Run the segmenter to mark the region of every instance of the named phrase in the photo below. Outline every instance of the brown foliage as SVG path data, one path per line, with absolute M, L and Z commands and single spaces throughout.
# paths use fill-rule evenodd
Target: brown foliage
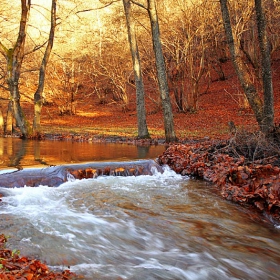
M 3 248 L 7 240 L 3 233 L 0 237 L 0 279 L 7 280 L 13 280 L 17 279 L 22 280 L 28 280 L 39 279 L 50 280 L 54 279 L 58 280 L 77 279 L 77 276 L 69 270 L 65 270 L 61 272 L 55 272 L 49 270 L 48 266 L 35 259 L 30 259 L 27 257 L 22 257 L 13 251 Z
M 170 146 L 159 158 L 159 163 L 169 165 L 172 169 L 181 174 L 203 179 L 216 185 L 220 190 L 222 196 L 227 199 L 242 204 L 248 204 L 253 206 L 260 210 L 270 214 L 276 219 L 280 221 L 280 168 L 274 164 L 278 162 L 278 157 L 276 156 L 252 162 L 247 161 L 244 156 L 234 157 L 225 152 L 226 148 L 230 147 L 228 141 L 222 142 L 209 142 L 185 145 L 182 144 Z

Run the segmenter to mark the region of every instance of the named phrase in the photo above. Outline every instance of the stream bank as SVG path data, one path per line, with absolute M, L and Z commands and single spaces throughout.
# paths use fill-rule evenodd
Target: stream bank
M 280 179 L 279 156 L 277 155 L 254 161 L 249 161 L 243 156 L 235 157 L 230 155 L 229 149 L 230 141 L 207 141 L 193 144 L 176 144 L 169 146 L 165 152 L 160 156 L 158 160 L 160 164 L 166 164 L 177 173 L 183 175 L 187 175 L 196 178 L 202 179 L 218 187 L 222 196 L 226 199 L 244 205 L 248 205 L 252 206 L 259 211 L 270 217 L 278 224 L 280 224 Z

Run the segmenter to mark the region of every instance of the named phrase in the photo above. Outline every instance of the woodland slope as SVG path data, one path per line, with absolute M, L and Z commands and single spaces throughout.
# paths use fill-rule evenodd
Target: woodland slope
M 173 102 L 173 110 L 175 130 L 176 136 L 181 140 L 187 139 L 208 138 L 215 139 L 228 138 L 230 135 L 229 126 L 229 122 L 233 122 L 238 130 L 254 131 L 258 130 L 258 126 L 252 111 L 247 104 L 230 61 L 223 65 L 226 76 L 226 81 L 221 81 L 212 74 L 212 80 L 208 88 L 205 84 L 205 91 L 200 93 L 198 101 L 198 110 L 194 112 L 181 113 L 177 111 Z M 81 141 L 96 138 L 102 139 L 104 137 L 124 137 L 134 139 L 137 135 L 137 122 L 135 94 L 133 89 L 130 94 L 130 103 L 128 108 L 124 111 L 122 107 L 109 96 L 107 104 L 102 104 L 94 95 L 89 92 L 79 91 L 75 98 L 75 114 L 61 113 L 60 109 L 60 101 L 48 99 L 43 109 L 42 122 L 42 128 L 44 133 L 54 135 L 55 134 L 76 139 L 77 141 Z M 146 99 L 147 123 L 150 134 L 153 139 L 164 139 L 164 127 L 161 106 L 153 101 L 160 97 L 146 92 Z M 280 59 L 275 59 L 272 64 L 273 70 L 273 77 L 275 100 L 275 123 L 280 124 Z M 33 103 L 26 99 L 23 104 L 27 117 L 32 121 L 33 109 Z M 174 100 L 173 93 L 171 90 L 171 99 Z

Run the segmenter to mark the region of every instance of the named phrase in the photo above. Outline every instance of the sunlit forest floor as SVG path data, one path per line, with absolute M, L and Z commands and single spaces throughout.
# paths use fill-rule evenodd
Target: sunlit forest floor
M 253 113 L 248 106 L 244 106 L 244 100 L 239 84 L 230 61 L 223 65 L 227 80 L 223 81 L 218 80 L 214 73 L 208 90 L 200 95 L 198 101 L 198 110 L 192 113 L 188 112 L 184 113 L 177 112 L 174 103 L 174 120 L 176 135 L 179 139 L 200 138 L 208 137 L 212 139 L 223 138 L 229 136 L 229 121 L 233 121 L 237 129 L 252 130 L 257 130 L 257 125 Z M 57 100 L 48 100 L 50 104 L 43 106 L 42 121 L 43 132 L 49 134 L 60 134 L 66 137 L 70 135 L 88 135 L 100 137 L 126 137 L 133 138 L 137 136 L 137 121 L 135 99 L 135 94 L 132 90 L 128 109 L 124 112 L 120 104 L 109 100 L 107 104 L 100 104 L 98 98 L 91 93 L 87 93 L 80 91 L 75 97 L 75 114 L 60 114 Z M 148 127 L 151 137 L 156 139 L 164 138 L 164 130 L 163 117 L 161 109 L 156 110 L 156 105 L 150 98 L 146 98 L 147 121 Z M 275 100 L 275 123 L 280 124 L 280 60 L 273 60 L 273 73 Z M 23 102 L 27 115 L 32 121 L 33 109 L 33 104 L 30 102 Z M 173 101 L 175 99 L 171 90 L 171 97 Z M 159 98 L 153 95 L 153 99 Z M 149 97 L 149 92 L 145 94 Z
M 96 94 L 90 88 L 90 82 L 85 86 L 81 83 L 81 88 L 74 96 L 73 113 L 65 112 L 61 115 L 61 106 L 70 108 L 70 92 L 60 91 L 62 81 L 52 80 L 52 88 L 56 89 L 56 95 L 51 95 L 48 90 L 48 80 L 46 87 L 46 102 L 43 107 L 41 119 L 42 132 L 50 137 L 57 136 L 64 138 L 75 136 L 76 140 L 102 139 L 115 138 L 119 137 L 133 139 L 137 138 L 137 119 L 135 93 L 135 89 L 128 86 L 129 103 L 125 111 L 120 101 L 115 102 L 109 94 L 105 103 L 101 103 Z M 233 122 L 238 130 L 251 131 L 257 131 L 258 127 L 252 111 L 244 100 L 244 96 L 231 62 L 231 61 L 222 64 L 226 79 L 220 81 L 216 72 L 211 70 L 211 80 L 206 80 L 200 86 L 197 110 L 193 112 L 178 112 L 175 103 L 174 91 L 170 90 L 172 102 L 176 137 L 181 140 L 206 138 L 219 139 L 227 138 L 231 135 L 229 129 L 229 122 Z M 150 135 L 154 139 L 164 139 L 164 123 L 159 94 L 145 77 L 147 123 Z M 280 125 L 280 53 L 272 61 L 272 65 L 275 106 L 275 124 Z M 34 111 L 32 97 L 35 91 L 34 85 L 29 83 L 29 87 L 21 87 L 21 103 L 26 117 L 32 125 Z M 5 98 L 1 104 L 3 114 L 7 110 L 8 100 L 8 93 L 5 91 Z M 261 92 L 261 77 L 255 83 L 259 92 Z
M 201 86 L 201 93 L 198 99 L 198 110 L 194 112 L 181 113 L 177 111 L 174 102 L 175 99 L 172 91 L 170 91 L 172 103 L 176 136 L 180 139 L 203 138 L 207 137 L 213 139 L 229 137 L 229 129 L 228 122 L 233 121 L 237 129 L 252 130 L 258 129 L 253 113 L 248 105 L 244 104 L 243 94 L 230 61 L 223 64 L 223 68 L 226 78 L 224 81 L 218 80 L 218 76 L 213 70 L 211 73 L 211 81 L 207 90 L 205 92 L 206 85 Z M 87 140 L 93 137 L 105 138 L 108 137 L 124 137 L 133 138 L 137 137 L 137 121 L 135 95 L 135 90 L 130 90 L 128 110 L 124 111 L 120 103 L 115 102 L 109 97 L 106 104 L 102 104 L 94 93 L 81 90 L 75 96 L 75 112 L 72 114 L 60 114 L 59 105 L 64 98 L 47 98 L 48 103 L 44 105 L 42 115 L 42 132 L 51 135 L 62 135 L 66 137 L 73 135 L 87 136 Z M 149 132 L 152 138 L 157 139 L 164 139 L 164 132 L 163 115 L 160 105 L 159 94 L 146 91 L 146 101 L 147 121 Z M 272 64 L 275 99 L 275 123 L 280 124 L 280 59 L 275 59 Z M 27 100 L 22 96 L 22 105 L 27 118 L 32 122 L 33 114 L 33 103 L 31 99 Z M 156 106 L 154 100 L 159 101 Z

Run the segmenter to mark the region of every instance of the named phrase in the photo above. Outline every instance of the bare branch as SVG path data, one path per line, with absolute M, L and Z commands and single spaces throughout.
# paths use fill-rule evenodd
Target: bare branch
M 38 12 L 38 13 L 42 15 L 45 19 L 45 20 L 49 21 L 49 18 L 39 9 L 42 9 L 46 11 L 49 11 L 49 9 L 41 5 L 36 4 L 32 4 L 33 11 L 34 10 Z
M 105 8 L 113 4 L 114 3 L 119 2 L 119 0 L 113 0 L 115 1 L 111 1 L 110 3 L 104 5 L 104 6 L 96 8 L 88 9 L 81 10 L 76 12 L 75 14 L 87 12 L 98 10 Z
M 43 43 L 44 44 L 34 46 L 34 48 L 30 51 L 25 53 L 24 56 L 28 55 L 40 49 L 45 46 L 48 42 L 48 40 Z
M 9 88 L 4 86 L 5 85 L 1 85 L 0 83 L 0 88 L 4 88 L 2 89 L 9 91 Z M 1 99 L 3 99 L 2 97 Z
M 131 0 L 129 1 L 136 5 L 146 10 L 148 10 L 148 8 L 142 4 L 137 2 L 133 0 Z
M 5 58 L 7 56 L 8 50 L 2 43 L 0 40 L 0 52 Z

